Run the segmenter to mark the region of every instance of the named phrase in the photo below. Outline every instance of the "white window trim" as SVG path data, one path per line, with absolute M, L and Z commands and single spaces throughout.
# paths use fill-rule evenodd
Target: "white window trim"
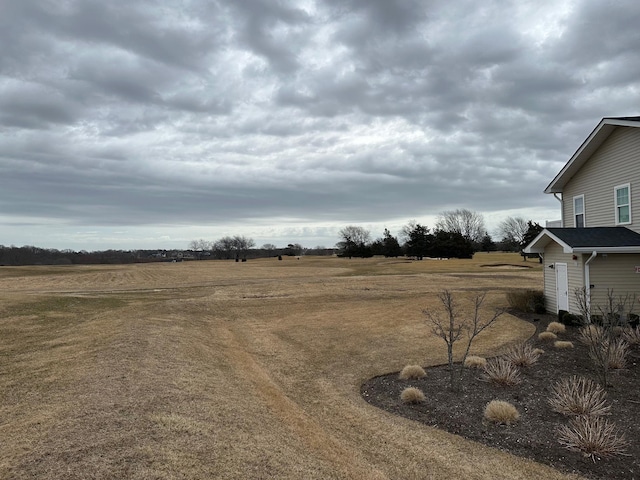
M 615 225 L 628 225 L 632 223 L 632 214 L 631 195 L 631 191 L 630 182 L 625 184 L 619 185 L 614 187 L 614 205 Z M 618 205 L 617 200 L 617 191 L 624 188 L 627 188 L 628 194 L 628 199 L 629 217 L 629 221 L 625 222 L 620 222 L 619 219 L 618 210 L 619 206 L 625 206 L 623 205 Z
M 573 219 L 574 227 L 576 228 L 578 227 L 577 223 L 576 218 L 578 214 L 576 212 L 576 199 L 582 199 L 582 213 L 581 213 L 583 217 L 583 228 L 587 226 L 586 221 L 586 208 L 585 197 L 583 193 L 582 195 L 578 195 L 573 197 Z

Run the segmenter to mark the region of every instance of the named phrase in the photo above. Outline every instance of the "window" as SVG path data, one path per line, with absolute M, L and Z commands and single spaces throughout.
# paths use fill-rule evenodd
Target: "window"
M 627 224 L 631 223 L 631 214 L 630 191 L 630 183 L 625 185 L 617 186 L 614 190 L 615 212 L 615 216 L 616 224 Z
M 577 228 L 585 228 L 585 214 L 584 195 L 580 195 L 573 198 L 574 216 L 574 226 Z

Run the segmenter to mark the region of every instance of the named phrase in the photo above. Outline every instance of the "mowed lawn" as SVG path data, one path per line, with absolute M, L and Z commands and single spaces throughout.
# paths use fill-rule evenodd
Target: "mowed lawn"
M 433 365 L 447 361 L 444 343 L 430 334 L 420 311 L 436 306 L 436 293 L 447 287 L 461 300 L 487 290 L 487 310 L 506 305 L 505 292 L 514 288 L 543 288 L 540 265 L 511 254 L 476 254 L 473 260 L 345 259 L 314 257 L 251 260 L 245 263 L 214 261 L 116 266 L 0 267 L 0 478 L 13 479 L 268 479 L 496 479 L 567 478 L 554 470 L 378 410 L 362 400 L 359 385 L 369 377 L 401 369 L 407 363 Z M 488 355 L 533 334 L 533 326 L 508 315 L 478 339 L 474 352 Z M 487 264 L 529 265 L 529 269 Z

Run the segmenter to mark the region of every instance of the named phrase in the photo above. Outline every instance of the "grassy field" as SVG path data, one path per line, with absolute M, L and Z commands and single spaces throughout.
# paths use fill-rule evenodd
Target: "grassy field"
M 542 288 L 541 265 L 515 255 L 477 254 L 473 260 L 338 259 L 317 257 L 254 260 L 244 263 L 215 261 L 112 266 L 36 267 L 0 267 L 0 479 L 96 479 L 119 478 L 144 479 L 492 479 L 567 478 L 551 469 L 378 410 L 364 402 L 358 393 L 362 382 L 372 376 L 401 369 L 406 363 L 439 364 L 446 360 L 445 346 L 429 334 L 420 310 L 436 305 L 435 294 L 446 287 L 462 299 L 487 290 L 487 308 L 506 305 L 504 292 L 512 288 Z M 531 325 L 505 315 L 496 327 L 479 337 L 474 352 L 487 355 L 534 333 Z

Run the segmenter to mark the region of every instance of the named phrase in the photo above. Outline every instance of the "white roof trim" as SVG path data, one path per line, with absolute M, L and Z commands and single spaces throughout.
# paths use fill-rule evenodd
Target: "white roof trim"
M 543 253 L 546 245 L 550 242 L 548 241 L 542 241 L 544 237 L 548 237 L 550 240 L 555 242 L 563 247 L 564 253 L 573 253 L 573 248 L 567 244 L 555 235 L 554 235 L 546 229 L 543 229 L 534 239 L 530 244 L 526 246 L 523 250 L 526 253 Z
M 543 193 L 561 193 L 568 180 L 573 177 L 576 173 L 588 159 L 601 145 L 617 127 L 640 127 L 640 122 L 636 121 L 612 118 L 603 118 L 562 169 L 545 189 Z
M 551 241 L 555 242 L 563 248 L 563 253 L 591 253 L 595 251 L 599 253 L 640 253 L 640 246 L 597 247 L 590 246 L 576 247 L 572 247 L 547 230 L 548 229 L 543 229 L 535 238 L 532 242 L 522 250 L 526 253 L 543 253 L 547 244 Z M 546 236 L 548 240 L 544 241 Z
M 566 252 L 569 253 L 590 253 L 596 251 L 599 253 L 640 253 L 640 246 L 627 246 L 625 247 L 577 247 L 573 249 L 573 252 Z

